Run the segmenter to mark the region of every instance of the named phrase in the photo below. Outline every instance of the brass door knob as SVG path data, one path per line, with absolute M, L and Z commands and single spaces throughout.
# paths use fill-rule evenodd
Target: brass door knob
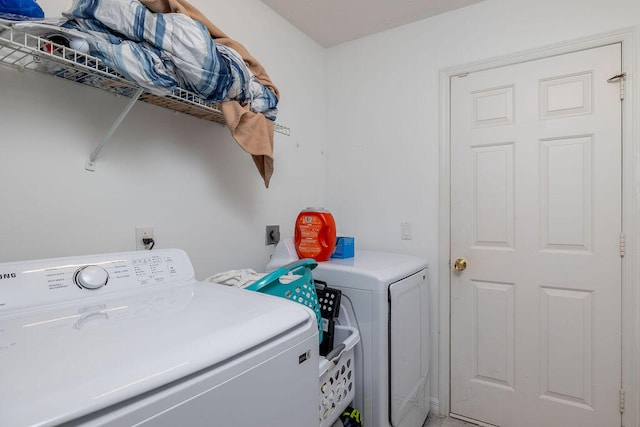
M 457 271 L 461 271 L 465 270 L 467 266 L 467 262 L 466 259 L 462 258 L 457 258 L 454 264 L 454 269 Z

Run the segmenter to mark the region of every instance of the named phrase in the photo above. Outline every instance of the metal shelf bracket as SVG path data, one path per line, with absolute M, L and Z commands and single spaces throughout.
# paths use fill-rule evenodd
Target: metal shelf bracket
M 135 104 L 142 93 L 143 89 L 139 88 L 136 92 L 132 97 L 127 105 L 113 124 L 107 133 L 102 139 L 91 154 L 88 160 L 85 165 L 85 169 L 88 171 L 95 171 L 95 162 L 98 155 L 106 143 L 110 140 L 114 133 Z

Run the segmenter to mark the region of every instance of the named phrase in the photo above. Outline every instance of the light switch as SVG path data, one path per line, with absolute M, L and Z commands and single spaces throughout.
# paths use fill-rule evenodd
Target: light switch
M 401 239 L 404 240 L 411 240 L 412 238 L 412 227 L 410 222 L 402 222 L 401 225 Z

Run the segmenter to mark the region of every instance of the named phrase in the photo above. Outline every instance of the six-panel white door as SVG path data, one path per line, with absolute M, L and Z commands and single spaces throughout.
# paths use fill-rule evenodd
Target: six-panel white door
M 621 379 L 621 106 L 619 85 L 607 83 L 609 78 L 621 72 L 621 46 L 616 44 L 451 78 L 451 413 L 503 427 L 513 426 L 606 427 L 620 425 L 619 394 Z M 453 268 L 455 259 L 466 259 L 467 268 L 458 272 Z

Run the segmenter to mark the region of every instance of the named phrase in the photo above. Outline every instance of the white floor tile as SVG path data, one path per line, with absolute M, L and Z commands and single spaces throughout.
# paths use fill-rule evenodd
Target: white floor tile
M 430 414 L 427 419 L 423 427 L 470 427 L 475 426 L 475 424 L 467 423 L 463 421 L 451 418 L 438 416 L 436 415 Z

